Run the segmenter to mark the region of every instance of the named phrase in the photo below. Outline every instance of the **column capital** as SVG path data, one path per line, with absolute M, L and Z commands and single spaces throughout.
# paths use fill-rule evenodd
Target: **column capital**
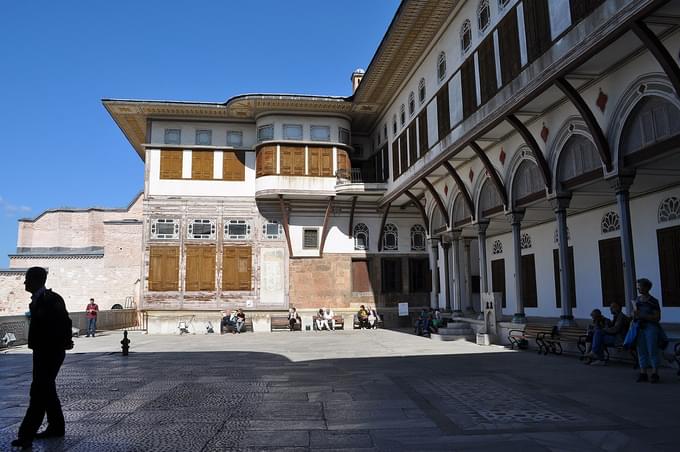
M 635 170 L 631 170 L 627 171 L 622 171 L 617 175 L 606 180 L 610 186 L 616 193 L 627 192 L 634 181 L 635 177 Z
M 485 234 L 490 222 L 488 219 L 484 219 L 476 222 L 473 226 L 478 233 Z
M 520 224 L 523 219 L 525 214 L 525 210 L 521 209 L 523 210 L 513 210 L 506 213 L 506 216 L 509 222 L 514 225 L 516 224 Z
M 471 245 L 472 238 L 470 237 L 463 237 L 463 241 L 464 247 L 469 249 Z
M 549 196 L 549 201 L 552 207 L 555 212 L 564 211 L 569 207 L 572 197 L 571 192 L 559 192 L 561 193 L 556 193 L 550 197 Z

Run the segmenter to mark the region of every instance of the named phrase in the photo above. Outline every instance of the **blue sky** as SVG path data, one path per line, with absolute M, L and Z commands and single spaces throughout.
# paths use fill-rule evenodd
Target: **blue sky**
M 121 98 L 222 101 L 234 95 L 251 92 L 269 92 L 350 95 L 350 74 L 356 67 L 367 67 L 397 8 L 399 0 L 349 0 L 181 1 L 27 1 L 9 0 L 0 7 L 0 267 L 8 266 L 7 254 L 15 251 L 18 218 L 36 216 L 47 208 L 103 206 L 108 207 L 126 206 L 143 187 L 143 164 L 100 103 L 101 98 Z

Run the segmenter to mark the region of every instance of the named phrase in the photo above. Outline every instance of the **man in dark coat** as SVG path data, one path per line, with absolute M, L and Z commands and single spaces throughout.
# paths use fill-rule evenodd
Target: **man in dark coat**
M 18 438 L 12 442 L 12 446 L 26 449 L 31 447 L 34 438 L 63 437 L 65 432 L 65 421 L 57 393 L 55 380 L 65 357 L 65 350 L 72 348 L 71 329 L 72 324 L 67 312 L 64 301 L 60 295 L 45 288 L 47 273 L 45 269 L 40 267 L 31 267 L 26 273 L 24 285 L 27 292 L 31 292 L 30 315 L 30 323 L 28 335 L 28 347 L 33 350 L 33 380 L 31 385 L 29 406 L 18 432 Z M 37 433 L 45 415 L 47 415 L 48 425 L 44 431 Z

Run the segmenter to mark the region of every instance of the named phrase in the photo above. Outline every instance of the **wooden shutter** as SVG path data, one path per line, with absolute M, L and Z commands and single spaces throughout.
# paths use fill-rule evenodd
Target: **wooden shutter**
M 502 294 L 502 307 L 505 308 L 506 306 L 506 297 L 505 274 L 505 266 L 504 259 L 497 259 L 491 261 L 491 288 L 492 292 L 498 292 Z
M 352 292 L 371 292 L 371 287 L 369 269 L 369 261 L 365 259 L 357 260 L 352 259 Z
M 530 254 L 521 256 L 521 264 L 522 268 L 521 281 L 525 308 L 534 308 L 538 307 L 537 298 L 536 276 L 535 267 L 535 259 L 533 254 Z
M 442 140 L 447 135 L 451 128 L 450 125 L 449 92 L 448 85 L 446 82 L 436 95 L 437 103 L 437 113 L 438 135 L 438 140 Z
M 408 152 L 407 139 L 406 130 L 398 138 L 399 142 L 400 164 L 403 173 L 409 167 L 408 156 Z
M 339 149 L 337 151 L 337 158 L 338 162 L 337 164 L 338 170 L 344 170 L 348 172 L 346 173 L 349 173 L 351 168 L 350 160 L 348 156 L 346 151 Z
M 150 291 L 175 291 L 179 290 L 179 247 L 157 246 L 152 246 L 150 249 L 149 272 L 148 277 L 148 286 Z
M 548 0 L 523 0 L 523 5 L 528 62 L 530 63 L 542 55 L 552 44 L 548 4 Z
M 398 140 L 394 140 L 392 144 L 392 160 L 393 176 L 393 180 L 396 180 L 401 174 L 400 170 L 399 159 L 399 147 Z
M 477 51 L 478 55 L 479 69 L 481 102 L 482 104 L 486 103 L 489 99 L 495 95 L 498 89 L 497 85 L 496 70 L 495 56 L 493 34 L 490 34 L 479 46 Z
M 256 155 L 256 177 L 276 174 L 276 147 L 267 146 L 260 148 Z
M 186 266 L 185 289 L 188 291 L 215 291 L 215 246 L 188 246 L 186 249 Z
M 570 0 L 570 5 L 571 19 L 573 25 L 585 18 L 604 2 L 604 0 Z
M 622 305 L 626 305 L 626 299 L 624 286 L 623 265 L 620 238 L 617 237 L 610 239 L 598 241 L 599 248 L 600 270 L 603 306 L 609 306 L 612 302 L 616 302 Z
M 222 289 L 226 291 L 245 290 L 249 291 L 252 290 L 252 247 L 224 247 L 223 252 L 222 275 Z
M 333 171 L 333 162 L 332 149 L 323 148 L 321 154 L 321 176 L 325 177 L 334 176 Z
M 555 291 L 556 307 L 561 309 L 561 281 L 559 255 L 559 249 L 554 249 L 553 252 L 554 276 L 555 286 Z M 576 295 L 574 266 L 573 247 L 569 246 L 568 251 L 569 256 L 568 259 L 570 270 L 570 288 L 572 297 L 571 302 L 571 307 L 576 308 Z
M 192 150 L 192 179 L 201 180 L 208 180 L 213 179 L 213 163 L 214 159 L 212 151 L 200 151 Z
M 498 29 L 499 52 L 501 71 L 501 81 L 504 86 L 520 74 L 521 67 L 521 62 L 519 42 L 519 35 L 516 8 L 512 8 L 503 18 L 499 24 Z
M 660 272 L 662 305 L 669 307 L 676 307 L 680 306 L 680 227 L 673 227 L 664 229 L 657 230 L 658 251 Z
M 431 289 L 431 274 L 429 270 L 429 258 L 409 258 L 409 288 L 411 293 L 429 292 Z
M 461 66 L 461 82 L 462 94 L 463 116 L 464 120 L 477 110 L 476 85 L 474 58 L 470 57 Z
M 387 181 L 389 178 L 389 157 L 388 148 L 386 144 L 382 149 L 382 162 L 381 160 L 383 174 L 382 172 L 382 181 Z
M 292 174 L 296 176 L 305 176 L 305 148 L 295 148 L 293 151 L 293 170 Z
M 290 147 L 282 146 L 280 148 L 280 175 L 293 175 L 294 157 L 294 148 Z
M 419 151 L 421 157 L 427 153 L 429 149 L 428 136 L 427 109 L 423 109 L 423 110 L 418 116 L 418 124 L 419 146 Z
M 417 137 L 416 123 L 414 120 L 407 128 L 408 139 L 409 157 L 410 167 L 418 160 L 418 156 Z
M 401 272 L 401 258 L 384 258 L 381 260 L 382 274 L 382 293 L 399 293 L 402 291 Z
M 160 173 L 160 179 L 182 179 L 182 164 L 183 150 L 161 150 Z
M 231 181 L 245 181 L 245 153 L 242 151 L 223 151 L 223 179 Z

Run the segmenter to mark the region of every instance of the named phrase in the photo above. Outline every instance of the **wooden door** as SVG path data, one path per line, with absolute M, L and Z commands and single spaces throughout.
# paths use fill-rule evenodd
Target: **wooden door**
M 497 259 L 491 261 L 491 288 L 493 292 L 500 292 L 502 295 L 502 307 L 505 308 L 506 306 L 506 298 L 505 275 L 505 266 L 504 259 Z
M 680 306 L 680 226 L 657 230 L 658 251 L 661 285 L 661 297 L 663 306 L 671 306 L 676 307 Z
M 524 308 L 534 308 L 538 307 L 537 298 L 536 275 L 535 268 L 535 259 L 533 254 L 529 254 L 521 256 L 521 273 L 522 295 L 524 299 Z
M 614 301 L 623 306 L 627 305 L 624 286 L 623 266 L 620 237 L 613 238 L 599 241 L 599 250 L 602 296 L 602 300 L 603 306 L 608 306 Z
M 554 276 L 555 286 L 555 291 L 556 307 L 561 309 L 561 283 L 559 253 L 559 249 L 554 249 L 553 252 Z M 570 273 L 571 303 L 572 308 L 576 307 L 575 277 L 574 268 L 574 264 L 573 247 L 569 246 L 568 249 L 568 264 L 570 269 Z

